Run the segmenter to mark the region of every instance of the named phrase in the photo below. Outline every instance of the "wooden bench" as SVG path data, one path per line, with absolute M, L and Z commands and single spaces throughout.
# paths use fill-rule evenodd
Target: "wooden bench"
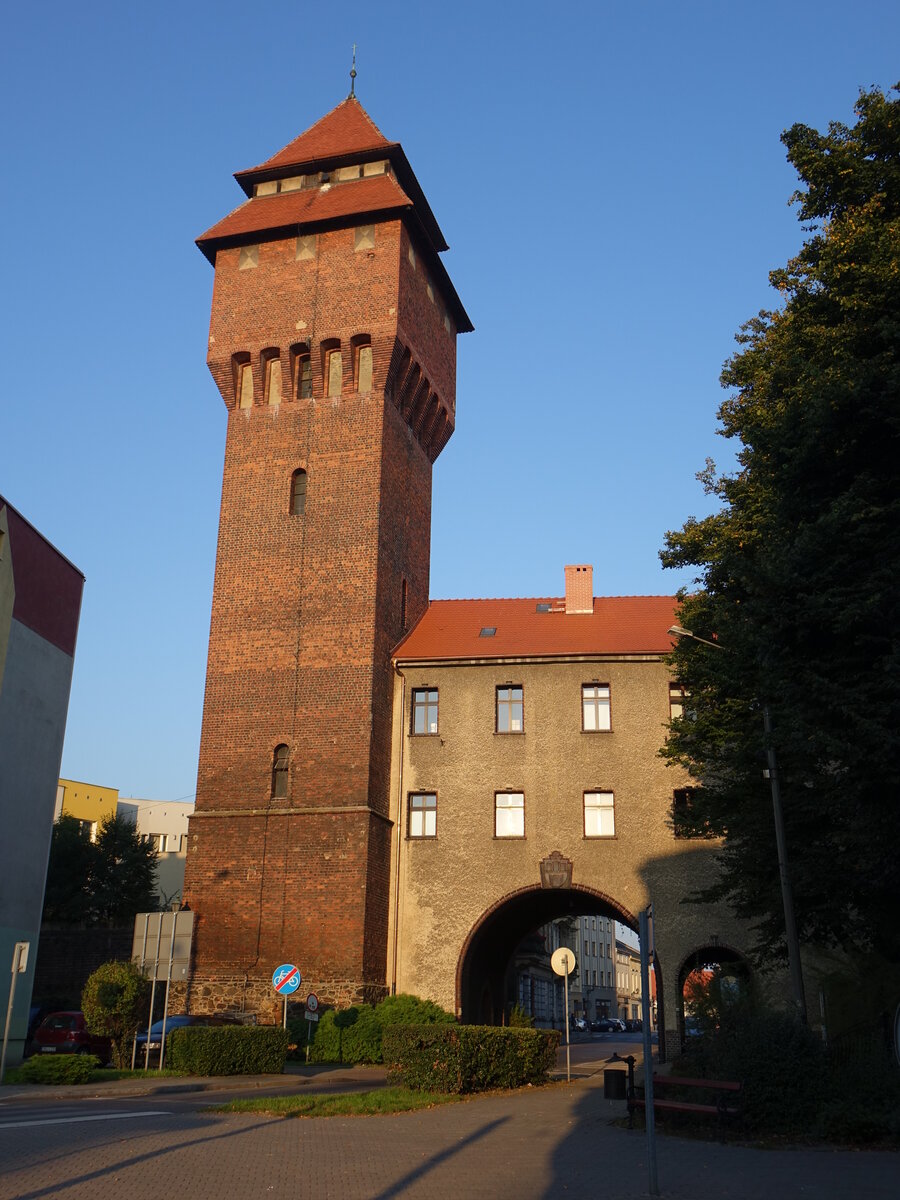
M 740 1114 L 741 1083 L 708 1079 L 653 1075 L 654 1102 L 654 1111 L 671 1111 L 704 1116 L 715 1116 L 721 1123 Z M 696 1089 L 719 1094 L 714 1103 L 692 1101 L 684 1099 L 665 1099 L 657 1093 L 670 1088 Z M 646 1108 L 646 1099 L 636 1095 L 632 1088 L 627 1098 L 630 1123 L 633 1123 L 633 1115 L 635 1108 Z

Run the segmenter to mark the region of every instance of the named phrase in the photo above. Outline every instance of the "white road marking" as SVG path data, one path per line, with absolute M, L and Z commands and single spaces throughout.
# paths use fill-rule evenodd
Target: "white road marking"
M 93 1121 L 99 1121 L 125 1119 L 165 1115 L 174 1115 L 164 1110 L 154 1110 L 138 1112 L 116 1112 L 36 1120 L 0 1122 L 0 1129 L 42 1126 Z

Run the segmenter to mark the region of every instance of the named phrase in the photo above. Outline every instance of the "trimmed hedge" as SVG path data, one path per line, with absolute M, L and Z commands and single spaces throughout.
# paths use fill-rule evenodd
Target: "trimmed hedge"
M 93 1055 L 72 1054 L 68 1055 L 36 1056 L 28 1059 L 16 1070 L 16 1082 L 52 1085 L 67 1084 L 84 1084 L 88 1082 L 93 1072 L 100 1067 L 100 1059 Z
M 384 1030 L 382 1045 L 384 1060 L 389 1066 L 389 1081 L 401 1083 L 413 1090 L 453 1093 L 465 1093 L 545 1082 L 550 1071 L 555 1067 L 560 1036 L 559 1031 L 465 1025 L 443 1025 L 417 1026 L 395 1025 Z
M 174 1030 L 166 1038 L 166 1065 L 173 1070 L 196 1075 L 282 1074 L 288 1045 L 288 1033 L 280 1027 L 268 1026 L 185 1026 Z
M 310 1052 L 310 1062 L 342 1062 L 358 1064 L 375 1064 L 383 1062 L 382 1049 L 383 1031 L 392 1025 L 409 1025 L 456 1024 L 454 1015 L 433 1002 L 407 994 L 399 994 L 386 998 L 374 1007 L 364 1004 L 345 1009 L 324 1011 L 316 1025 Z M 297 1046 L 296 1057 L 304 1059 L 308 1032 L 307 1021 L 293 1019 L 289 1024 L 293 1041 Z

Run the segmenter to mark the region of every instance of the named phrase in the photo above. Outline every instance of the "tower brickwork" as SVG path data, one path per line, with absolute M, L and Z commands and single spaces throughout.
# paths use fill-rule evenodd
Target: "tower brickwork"
M 356 99 L 351 97 L 269 161 L 237 176 L 249 199 L 197 241 L 215 267 L 208 363 L 229 414 L 195 813 L 190 826 L 184 897 L 195 914 L 194 970 L 188 1001 L 194 1009 L 237 1005 L 265 1014 L 274 1004 L 271 973 L 282 962 L 295 962 L 326 1000 L 378 995 L 385 982 L 391 831 L 389 804 L 392 685 L 391 651 L 428 604 L 432 464 L 454 429 L 455 335 L 472 327 L 438 256 L 447 246 L 399 144 L 385 140 Z

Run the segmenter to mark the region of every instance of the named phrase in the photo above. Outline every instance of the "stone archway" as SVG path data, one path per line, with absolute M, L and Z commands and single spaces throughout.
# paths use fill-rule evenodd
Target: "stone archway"
M 702 977 L 708 971 L 711 975 L 715 968 L 723 968 L 735 977 L 737 982 L 743 981 L 748 988 L 752 983 L 754 976 L 751 966 L 745 954 L 733 946 L 715 941 L 698 947 L 685 957 L 680 964 L 677 979 L 678 1006 L 676 1016 L 680 1041 L 683 1046 L 688 1034 L 685 1009 L 689 999 L 686 994 L 691 978 L 696 976 L 701 983 Z
M 637 931 L 637 917 L 604 892 L 587 886 L 549 887 L 535 885 L 518 889 L 502 897 L 489 907 L 469 931 L 459 955 L 456 974 L 456 1013 L 464 1023 L 495 1023 L 504 1010 L 508 965 L 516 945 L 530 932 L 549 922 L 563 917 L 590 914 L 606 916 Z

